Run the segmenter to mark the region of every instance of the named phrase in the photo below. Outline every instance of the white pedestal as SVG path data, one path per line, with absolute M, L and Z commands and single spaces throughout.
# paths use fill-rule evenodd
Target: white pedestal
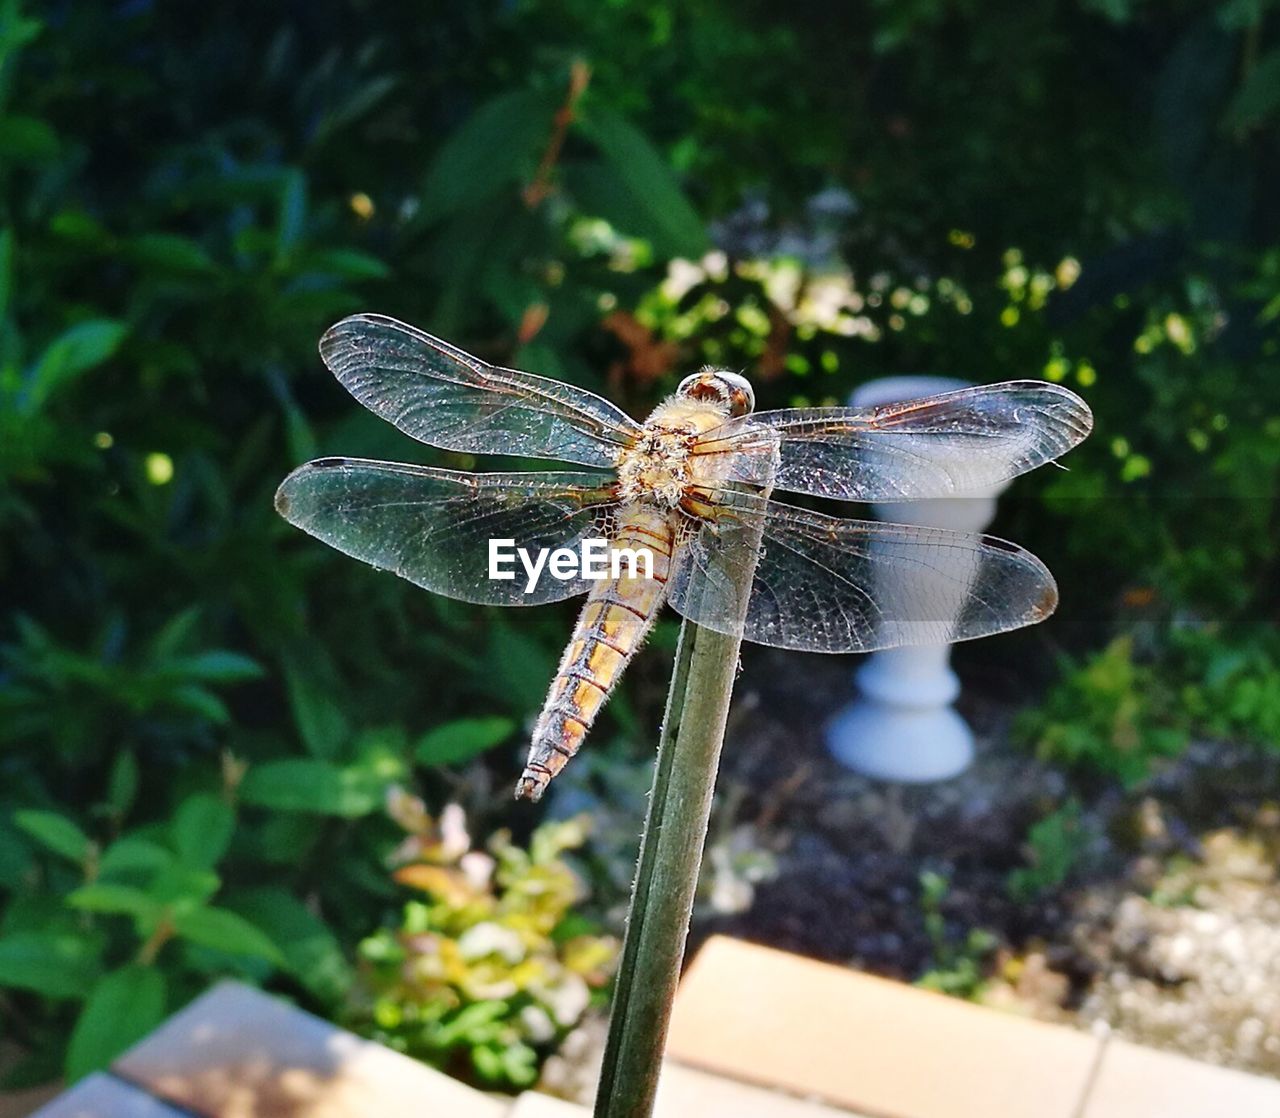
M 932 645 L 889 649 L 871 654 L 854 674 L 858 697 L 837 713 L 828 726 L 827 739 L 830 752 L 849 769 L 880 779 L 916 783 L 948 779 L 965 770 L 973 760 L 973 733 L 951 705 L 959 693 L 959 681 L 949 665 L 950 645 Z M 960 500 L 949 498 L 877 504 L 872 507 L 877 518 L 887 522 L 915 524 L 978 533 L 992 521 L 1001 486 L 986 491 L 965 493 Z M 859 387 L 850 398 L 853 406 L 871 406 L 911 399 L 965 387 L 966 382 L 945 378 L 907 376 L 879 379 Z

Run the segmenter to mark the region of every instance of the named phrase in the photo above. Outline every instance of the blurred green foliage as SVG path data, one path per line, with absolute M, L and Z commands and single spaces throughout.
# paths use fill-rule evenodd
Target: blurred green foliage
M 931 870 L 924 870 L 919 877 L 919 905 L 926 933 L 930 942 L 933 956 L 930 965 L 916 981 L 919 987 L 971 1000 L 979 1000 L 987 984 L 987 961 L 998 944 L 998 937 L 986 928 L 969 928 L 960 939 L 958 931 L 950 926 L 945 911 L 951 886 L 948 875 Z
M 1134 662 L 1132 637 L 1122 635 L 1078 666 L 1064 665 L 1064 678 L 1051 691 L 1042 707 L 1024 713 L 1015 732 L 1032 742 L 1041 759 L 1119 778 L 1126 785 L 1135 784 L 1148 775 L 1155 759 L 1179 755 L 1190 738 L 1179 718 L 1172 691 L 1151 666 Z
M 1175 633 L 1171 651 L 1174 669 L 1183 682 L 1179 699 L 1194 727 L 1205 736 L 1249 742 L 1280 752 L 1280 633 L 1273 626 L 1242 633 L 1229 643 L 1210 630 Z
M 1025 903 L 1033 901 L 1064 885 L 1081 859 L 1088 836 L 1083 826 L 1083 813 L 1079 801 L 1070 799 L 1060 807 L 1054 809 L 1030 826 L 1026 843 L 1027 865 L 1015 868 L 1006 877 L 1006 887 L 1011 899 Z
M 1162 758 L 1178 757 L 1193 737 L 1238 741 L 1274 751 L 1280 750 L 1280 649 L 1275 628 L 1241 629 L 1228 638 L 1211 628 L 1172 629 L 1157 651 L 1140 661 L 1132 635 L 1119 636 L 1080 665 L 1064 658 L 1061 679 L 1050 690 L 1041 706 L 1021 713 L 1014 734 L 1030 744 L 1041 758 L 1086 772 L 1113 776 L 1129 787 L 1149 777 Z
M 474 849 L 459 805 L 447 805 L 438 820 L 430 817 L 421 801 L 396 790 L 390 797 L 391 814 L 409 834 L 396 853 L 396 880 L 426 894 L 426 900 L 407 903 L 399 927 L 380 930 L 359 944 L 360 972 L 344 1018 L 352 1027 L 394 1048 L 489 1087 L 517 1089 L 534 1083 L 541 1059 L 581 1018 L 608 979 L 619 946 L 571 910 L 584 894 L 580 879 L 562 856 L 585 842 L 589 823 L 585 817 L 543 824 L 534 831 L 527 849 L 515 845 L 505 830 L 490 838 L 486 850 Z
M 1164 708 L 1147 690 L 1154 664 L 1181 664 L 1164 689 L 1212 732 L 1274 740 L 1276 649 L 1231 635 L 1237 622 L 1276 619 L 1280 265 L 1278 18 L 1272 0 L 978 4 L 968 0 L 767 5 L 755 0 L 506 0 L 423 9 L 386 0 L 211 6 L 0 1 L 0 1037 L 28 1053 L 10 1083 L 87 1072 L 221 974 L 265 982 L 333 1015 L 347 1002 L 354 945 L 403 905 L 383 866 L 398 835 L 379 809 L 389 786 L 416 778 L 434 806 L 458 798 L 479 833 L 515 820 L 505 794 L 568 624 L 563 609 L 504 616 L 439 600 L 317 547 L 275 518 L 270 494 L 291 466 L 321 452 L 474 464 L 413 446 L 347 399 L 318 364 L 315 340 L 340 315 L 363 308 L 398 315 L 482 355 L 598 388 L 639 413 L 701 359 L 752 371 L 762 406 L 839 400 L 866 377 L 919 371 L 993 380 L 1040 375 L 1078 388 L 1097 411 L 1098 431 L 1061 472 L 1024 479 L 1003 503 L 999 531 L 1039 550 L 1061 579 L 1064 607 L 1052 626 L 963 654 L 1017 678 L 1016 702 L 1054 672 L 1051 641 L 1092 666 L 1072 683 L 1085 708 L 1048 707 L 1071 751 L 1109 755 Z M 638 664 L 594 741 L 601 752 L 647 748 L 663 666 Z M 1208 626 L 1236 657 L 1175 642 Z M 1136 650 L 1088 653 L 1132 629 Z

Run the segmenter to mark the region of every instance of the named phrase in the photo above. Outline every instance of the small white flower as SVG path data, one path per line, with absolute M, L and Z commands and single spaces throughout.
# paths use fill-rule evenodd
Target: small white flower
M 445 855 L 451 861 L 459 858 L 469 850 L 471 842 L 465 823 L 465 814 L 463 808 L 455 803 L 450 803 L 444 808 L 439 821 L 441 840 Z
M 535 988 L 531 987 L 531 991 L 550 1012 L 556 1022 L 563 1026 L 570 1026 L 577 1022 L 585 1011 L 590 1001 L 590 992 L 585 980 L 578 975 L 571 972 L 565 972 L 554 984 L 540 985 Z
M 527 1038 L 536 1044 L 544 1043 L 552 1039 L 556 1032 L 556 1026 L 546 1011 L 542 1007 L 530 1005 L 520 1011 L 520 1020 Z
M 498 955 L 509 964 L 515 964 L 524 958 L 524 948 L 519 936 L 515 931 L 492 922 L 484 922 L 469 928 L 458 940 L 458 948 L 463 958 L 469 962 L 492 955 Z
M 494 867 L 494 859 L 481 851 L 470 851 L 461 858 L 459 866 L 468 884 L 474 889 L 480 890 L 487 887 L 491 878 Z

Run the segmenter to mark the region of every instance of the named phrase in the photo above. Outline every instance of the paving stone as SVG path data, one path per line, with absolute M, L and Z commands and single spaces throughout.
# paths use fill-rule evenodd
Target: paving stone
M 535 1092 L 526 1092 L 517 1099 L 508 1114 L 506 1118 L 591 1118 L 591 1110 L 548 1095 Z
M 365 1118 L 420 1118 L 425 1114 L 447 1115 L 451 1118 L 505 1118 L 510 1102 L 493 1099 L 389 1049 L 357 1037 L 262 992 L 237 983 L 225 982 L 215 986 L 118 1059 L 112 1070 L 155 1095 L 209 1118 Z
M 1113 1037 L 1108 1043 L 1081 1118 L 1278 1118 L 1280 1114 L 1280 1082 L 1196 1061 L 1180 1055 L 1155 1050 Z
M 32 1114 L 30 1118 L 185 1118 L 182 1112 L 171 1107 L 136 1087 L 108 1074 L 97 1073 L 87 1077 Z
M 784 1094 L 712 1074 L 668 1060 L 660 1083 L 656 1108 L 657 1118 L 794 1118 L 858 1118 L 845 1108 L 836 1109 L 818 1102 Z
M 716 936 L 707 942 L 686 975 L 675 1002 L 668 1057 L 725 1076 L 777 1087 L 864 1112 L 896 1118 L 1075 1118 L 1099 1054 L 1099 1041 L 1089 1034 L 972 1005 L 952 998 L 822 963 Z

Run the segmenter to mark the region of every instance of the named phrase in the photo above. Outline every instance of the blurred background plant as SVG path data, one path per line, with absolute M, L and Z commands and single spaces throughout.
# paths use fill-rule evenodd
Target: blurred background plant
M 948 925 L 943 907 L 950 888 L 950 881 L 946 875 L 933 870 L 924 870 L 919 877 L 919 904 L 932 955 L 930 964 L 916 982 L 920 987 L 975 1001 L 984 988 L 986 959 L 1000 942 L 993 933 L 983 928 L 972 928 L 959 935 Z
M 572 910 L 585 893 L 580 879 L 561 856 L 585 843 L 589 824 L 586 818 L 544 823 L 533 832 L 528 849 L 515 846 L 506 830 L 493 835 L 486 851 L 473 849 L 461 808 L 451 803 L 435 821 L 420 800 L 394 788 L 389 793 L 389 814 L 410 834 L 394 855 L 396 881 L 425 894 L 428 900 L 406 903 L 399 928 L 380 930 L 359 943 L 361 967 L 345 1018 L 352 1027 L 392 1047 L 490 1087 L 519 1089 L 535 1082 L 542 1057 L 575 1026 L 592 1003 L 599 1003 L 620 945 Z
M 532 824 L 507 802 L 510 780 L 569 623 L 569 608 L 505 613 L 461 607 L 347 562 L 291 532 L 271 511 L 272 489 L 296 463 L 326 451 L 473 466 L 409 443 L 348 399 L 317 362 L 315 340 L 341 314 L 366 308 L 402 317 L 479 354 L 601 390 L 638 413 L 702 360 L 750 371 L 763 407 L 840 401 L 860 381 L 893 372 L 1053 379 L 1086 395 L 1099 426 L 1065 472 L 1041 471 L 1004 500 L 997 529 L 1044 554 L 1061 580 L 1064 608 L 1051 626 L 961 651 L 957 664 L 973 690 L 1016 709 L 1046 698 L 1024 740 L 1085 782 L 1116 778 L 1138 788 L 1198 735 L 1273 747 L 1280 737 L 1276 478 L 1280 465 L 1280 261 L 1278 19 L 1272 0 L 1032 2 L 994 7 L 939 0 L 831 5 L 528 0 L 419 8 L 386 0 L 209 6 L 0 2 L 0 1031 L 7 1084 L 86 1073 L 221 974 L 265 983 L 335 1017 L 350 1003 L 356 944 L 399 944 L 392 933 L 459 919 L 438 898 L 409 908 L 383 868 L 398 833 L 380 809 L 389 787 L 412 781 L 432 810 L 457 802 L 477 836 L 512 826 L 520 842 L 490 852 L 506 875 Z M 606 797 L 611 762 L 630 772 L 649 758 L 672 641 L 664 624 L 594 736 L 592 790 Z M 531 1069 L 515 1019 L 477 1010 L 453 1031 L 482 1077 L 516 1083 Z M 631 868 L 593 872 L 588 913 L 615 912 Z

